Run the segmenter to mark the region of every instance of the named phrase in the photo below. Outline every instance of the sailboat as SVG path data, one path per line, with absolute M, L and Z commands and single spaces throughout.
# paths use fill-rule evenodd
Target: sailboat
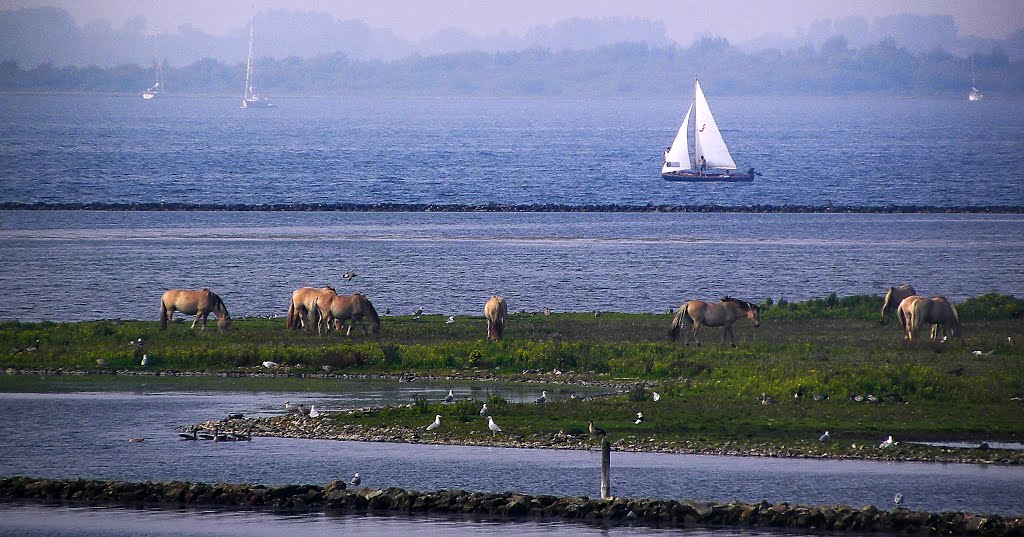
M 272 103 L 264 96 L 259 95 L 255 88 L 254 55 L 254 16 L 250 21 L 250 35 L 246 73 L 246 80 L 245 89 L 241 104 L 242 108 L 267 108 L 272 107 Z
M 695 79 L 695 100 L 688 110 L 681 126 L 672 144 L 665 152 L 665 158 L 662 170 L 662 178 L 671 181 L 712 181 L 745 182 L 752 181 L 756 175 L 762 175 L 750 168 L 747 173 L 735 173 L 736 165 L 718 128 L 698 80 Z M 688 133 L 691 114 L 695 116 L 694 131 L 694 162 L 690 162 L 688 142 Z
M 978 101 L 982 99 L 983 95 L 981 91 L 977 89 L 976 84 L 976 78 L 974 72 L 974 59 L 972 55 L 971 69 L 972 75 L 972 87 L 968 95 L 968 101 Z
M 158 96 L 163 89 L 162 78 L 162 67 L 160 63 L 156 61 L 156 81 L 154 85 L 145 90 L 142 94 L 143 100 L 151 100 Z

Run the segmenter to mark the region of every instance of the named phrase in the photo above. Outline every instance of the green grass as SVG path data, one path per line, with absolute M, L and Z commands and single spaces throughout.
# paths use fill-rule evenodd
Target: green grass
M 238 319 L 229 333 L 191 330 L 185 322 L 160 332 L 155 321 L 96 321 L 71 324 L 0 322 L 0 367 L 27 369 L 141 370 L 140 354 L 148 354 L 150 370 L 256 371 L 268 359 L 297 372 L 318 372 L 327 364 L 340 373 L 391 373 L 409 371 L 444 375 L 517 374 L 526 371 L 543 380 L 598 380 L 622 384 L 653 383 L 665 398 L 657 403 L 642 398 L 644 391 L 595 401 L 571 401 L 547 406 L 506 404 L 497 399 L 503 429 L 537 432 L 582 431 L 589 416 L 620 437 L 671 433 L 689 438 L 761 439 L 776 436 L 809 437 L 826 430 L 867 440 L 886 434 L 913 434 L 921 438 L 1011 438 L 1024 428 L 1024 404 L 1010 398 L 1024 394 L 1024 327 L 1021 302 L 1011 297 L 987 295 L 958 304 L 967 342 L 906 349 L 896 320 L 879 321 L 879 297 L 832 297 L 795 304 L 772 304 L 764 309 L 760 329 L 743 319 L 736 324 L 737 348 L 721 345 L 721 328 L 703 329 L 701 348 L 667 340 L 670 314 L 594 314 L 512 315 L 504 342 L 485 341 L 485 322 L 479 317 L 459 317 L 453 325 L 445 325 L 446 316 L 383 317 L 380 337 L 325 335 L 286 331 L 283 320 Z M 410 409 L 389 409 L 357 419 L 393 424 L 441 414 L 473 431 L 482 425 L 475 408 L 450 405 L 435 407 L 425 402 Z M 910 404 L 869 404 L 850 401 L 849 395 L 898 396 Z M 639 410 L 650 416 L 647 423 L 634 427 L 630 418 Z M 778 404 L 760 405 L 757 398 L 763 393 L 776 397 Z M 813 402 L 809 396 L 818 392 L 830 395 L 829 401 Z M 128 343 L 141 337 L 145 343 L 141 351 Z M 27 351 L 38 340 L 39 350 Z

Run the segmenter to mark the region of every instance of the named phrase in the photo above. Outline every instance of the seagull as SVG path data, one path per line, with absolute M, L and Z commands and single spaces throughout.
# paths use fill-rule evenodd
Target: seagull
M 644 417 L 642 413 L 643 412 L 638 412 L 634 424 L 640 424 L 644 422 Z
M 148 365 L 149 359 L 148 360 L 148 355 L 144 354 L 141 361 L 141 365 L 142 367 L 146 367 Z
M 547 400 L 546 391 L 542 391 L 542 395 L 535 400 L 536 403 L 541 404 L 546 402 Z
M 450 389 L 448 394 L 446 395 L 444 399 L 444 403 L 451 403 L 454 401 L 454 397 L 453 390 Z
M 434 422 L 433 422 L 426 427 L 427 432 L 428 431 L 432 431 L 436 429 L 440 426 L 441 421 L 441 417 L 440 415 L 436 415 Z
M 902 506 L 904 498 L 904 497 L 901 493 L 897 493 L 894 498 L 894 503 L 898 508 L 898 506 Z
M 356 272 L 352 270 L 347 271 L 343 276 L 347 281 L 351 281 L 353 278 L 357 276 Z
M 294 414 L 296 414 L 300 412 L 300 407 L 291 403 L 290 401 L 286 401 L 285 404 L 285 408 L 286 412 Z
M 391 313 L 391 312 L 390 308 L 386 308 L 384 312 L 384 315 L 390 315 Z
M 593 436 L 607 436 L 607 432 L 599 428 L 594 425 L 592 420 L 588 421 L 588 425 L 589 433 Z
M 822 434 L 819 438 L 819 442 L 826 443 L 824 442 L 828 442 L 832 441 L 830 436 L 829 431 L 826 430 L 823 435 Z
M 270 369 L 278 367 L 278 363 L 271 361 L 265 361 L 263 362 L 262 363 L 263 367 Z
M 652 397 L 655 402 L 659 401 L 661 399 L 661 395 L 657 392 L 653 392 Z
M 145 438 L 139 437 L 132 437 L 134 438 L 129 438 L 128 441 L 130 443 L 138 443 L 142 442 L 146 439 Z
M 496 424 L 491 416 L 488 416 L 488 427 L 491 431 L 493 437 L 497 433 L 503 430 Z
M 315 404 L 312 404 L 310 408 L 309 413 L 309 417 L 314 418 L 320 417 L 320 412 L 315 409 Z
M 974 355 L 980 356 L 984 354 L 981 350 L 975 350 L 971 352 Z
M 481 416 L 487 416 L 489 415 L 489 411 L 486 403 L 484 403 L 482 408 L 480 409 L 479 414 Z
M 423 314 L 424 311 L 422 307 L 418 307 L 413 313 L 414 316 L 418 317 Z
M 359 486 L 361 482 L 361 478 L 358 472 L 356 472 L 353 476 L 350 481 L 350 485 L 354 487 L 355 486 Z
M 446 321 L 446 325 L 447 323 L 449 325 L 454 324 L 455 320 L 454 316 L 449 316 Z
M 546 316 L 550 316 L 551 314 L 551 310 L 548 308 L 546 306 L 543 310 L 543 314 Z
M 334 369 L 333 366 L 329 365 L 323 365 L 322 368 L 323 371 L 327 373 L 331 373 L 333 370 Z
M 880 444 L 879 447 L 881 449 L 887 448 L 893 446 L 895 443 L 893 439 L 892 435 L 889 435 L 887 439 Z
M 600 310 L 597 310 L 594 312 L 595 318 L 598 318 L 602 315 L 601 314 Z

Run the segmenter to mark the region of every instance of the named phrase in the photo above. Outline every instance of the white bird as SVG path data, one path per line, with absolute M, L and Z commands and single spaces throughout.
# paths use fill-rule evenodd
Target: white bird
M 454 324 L 455 320 L 454 316 L 449 316 L 447 320 L 446 321 L 446 325 L 447 323 L 449 325 Z
M 355 472 L 353 476 L 350 481 L 350 485 L 353 486 L 359 486 L 361 482 L 361 478 L 358 472 Z
M 889 434 L 888 438 L 879 445 L 879 448 L 883 449 L 886 448 L 893 446 L 895 443 L 891 434 L 890 436 Z
M 320 412 L 315 409 L 315 404 L 314 404 L 310 406 L 309 417 L 314 418 L 320 417 Z
M 819 438 L 819 442 L 828 442 L 832 441 L 830 436 L 829 431 L 826 430 Z
M 484 403 L 483 406 L 479 412 L 480 417 L 481 416 L 488 416 L 489 414 L 489 410 L 486 403 Z
M 541 396 L 537 398 L 535 402 L 539 404 L 545 403 L 547 401 L 546 392 L 547 391 L 542 390 L 542 394 Z
M 440 415 L 436 415 L 435 420 L 425 428 L 428 431 L 432 431 L 436 429 L 440 426 L 441 421 L 441 417 Z
M 503 430 L 496 424 L 491 416 L 488 416 L 488 428 L 492 431 L 492 436 L 497 433 Z
M 634 424 L 640 424 L 644 422 L 644 418 L 642 412 L 638 412 Z
M 291 403 L 290 401 L 286 401 L 284 407 L 285 405 L 285 411 L 289 413 L 296 414 L 300 412 L 300 407 Z
M 897 493 L 894 498 L 894 504 L 897 506 L 902 506 L 904 497 L 903 497 L 902 493 Z
M 323 371 L 327 373 L 331 373 L 333 370 L 334 369 L 333 366 L 329 365 L 323 365 L 322 368 Z
M 454 395 L 453 390 L 450 390 L 448 394 L 446 395 L 444 399 L 444 403 L 450 403 L 454 401 Z
M 658 401 L 661 399 L 661 395 L 657 392 L 653 392 L 652 399 L 653 397 L 653 401 L 657 402 Z
M 141 365 L 142 367 L 146 367 L 147 366 L 149 362 L 148 355 L 144 354 L 141 361 Z
M 975 350 L 971 352 L 973 353 L 972 354 L 979 356 L 983 355 L 984 353 L 980 350 Z
M 278 363 L 271 361 L 265 361 L 261 363 L 264 367 L 270 369 L 278 367 Z

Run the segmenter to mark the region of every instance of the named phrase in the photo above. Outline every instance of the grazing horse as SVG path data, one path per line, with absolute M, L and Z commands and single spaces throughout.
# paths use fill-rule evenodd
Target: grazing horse
M 943 296 L 938 295 L 930 298 L 915 295 L 905 298 L 899 305 L 898 312 L 905 334 L 905 341 L 912 346 L 917 341 L 920 329 L 926 324 L 934 325 L 931 332 L 931 339 L 936 339 L 939 327 L 946 333 L 950 334 L 963 342 L 960 322 L 955 307 Z
M 735 347 L 735 340 L 733 325 L 736 320 L 742 317 L 748 317 L 752 322 L 754 327 L 759 327 L 759 306 L 727 296 L 718 303 L 711 303 L 699 300 L 688 301 L 679 308 L 671 323 L 669 337 L 674 340 L 678 338 L 680 328 L 684 329 L 684 344 L 688 345 L 688 336 L 691 331 L 698 347 L 700 342 L 697 336 L 700 325 L 712 327 L 724 326 L 722 342 L 724 344 L 727 337 L 731 338 L 733 347 Z
M 358 321 L 364 334 L 368 333 L 363 321 L 364 317 L 369 319 L 369 332 L 375 336 L 379 334 L 380 322 L 378 314 L 370 301 L 364 295 L 357 293 L 350 295 L 339 295 L 332 293 L 324 293 L 313 299 L 311 323 L 317 324 L 318 333 L 330 332 L 331 324 L 335 324 L 335 329 L 340 332 L 340 326 L 346 321 L 350 321 L 346 335 L 350 335 L 352 326 Z
M 504 330 L 507 323 L 508 312 L 506 302 L 504 298 L 495 294 L 486 303 L 484 309 L 484 315 L 487 321 L 487 337 L 494 341 L 498 341 L 502 339 Z
M 202 318 L 202 329 L 205 330 L 207 319 L 210 313 L 215 313 L 218 319 L 218 326 L 222 331 L 226 331 L 230 325 L 231 321 L 228 310 L 220 297 L 208 289 L 204 288 L 200 290 L 188 290 L 176 289 L 167 291 L 161 296 L 160 315 L 160 329 L 166 329 L 167 323 L 171 321 L 176 310 L 188 315 L 196 315 L 191 327 L 195 328 L 198 321 Z
M 916 295 L 915 288 L 907 283 L 898 287 L 891 287 L 887 290 L 881 312 L 881 318 L 883 322 L 888 313 L 897 309 L 902 301 L 907 297 Z
M 317 297 L 324 296 L 331 294 L 337 294 L 335 289 L 329 286 L 325 286 L 321 288 L 303 287 L 295 290 L 292 294 L 288 310 L 287 327 L 293 330 L 304 328 L 312 329 L 312 325 L 309 321 L 309 315 L 313 309 L 313 302 Z

